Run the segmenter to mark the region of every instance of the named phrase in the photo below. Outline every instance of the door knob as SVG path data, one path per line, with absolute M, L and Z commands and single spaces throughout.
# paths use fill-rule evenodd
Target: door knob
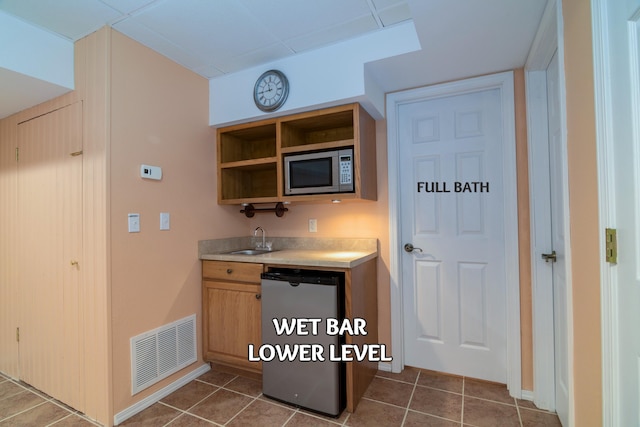
M 404 246 L 404 250 L 409 253 L 411 253 L 415 250 L 422 252 L 424 251 L 420 248 L 415 247 L 410 243 L 406 243 Z
M 541 256 L 547 263 L 550 261 L 553 263 L 555 263 L 557 259 L 556 252 L 557 251 L 553 250 L 552 253 L 548 254 L 543 253 Z
M 71 260 L 70 263 L 71 266 L 77 266 L 79 265 L 78 261 L 74 260 Z

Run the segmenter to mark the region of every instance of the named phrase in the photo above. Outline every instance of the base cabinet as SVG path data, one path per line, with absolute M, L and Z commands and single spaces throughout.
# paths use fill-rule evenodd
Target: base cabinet
M 205 361 L 214 362 L 255 373 L 262 373 L 262 362 L 249 362 L 248 352 L 250 343 L 257 349 L 262 345 L 261 330 L 261 314 L 260 273 L 271 267 L 280 267 L 340 271 L 345 273 L 345 317 L 353 322 L 354 319 L 365 319 L 367 335 L 346 335 L 345 340 L 347 344 L 365 348 L 369 345 L 378 343 L 377 285 L 376 260 L 372 259 L 353 268 L 348 269 L 281 265 L 273 265 L 203 260 L 203 345 Z M 373 379 L 378 367 L 378 362 L 366 360 L 357 361 L 346 362 L 346 375 L 347 411 L 353 412 Z
M 260 274 L 262 270 L 262 264 L 235 263 L 212 261 L 203 261 L 203 345 L 204 359 L 211 362 L 215 362 L 258 373 L 261 372 L 261 363 L 249 362 L 248 353 L 249 343 L 258 346 L 261 342 L 261 313 Z

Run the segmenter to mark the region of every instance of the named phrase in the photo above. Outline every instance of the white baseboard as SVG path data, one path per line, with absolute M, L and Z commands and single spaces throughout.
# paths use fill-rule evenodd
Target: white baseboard
M 521 393 L 521 398 L 522 400 L 533 401 L 534 399 L 534 392 L 532 391 L 526 390 L 522 390 Z
M 378 365 L 378 370 L 386 372 L 392 372 L 392 367 L 391 363 L 383 362 L 379 362 Z
M 182 377 L 145 398 L 115 415 L 114 416 L 114 425 L 118 425 L 126 420 L 142 411 L 183 386 L 207 372 L 211 369 L 210 364 L 206 363 Z

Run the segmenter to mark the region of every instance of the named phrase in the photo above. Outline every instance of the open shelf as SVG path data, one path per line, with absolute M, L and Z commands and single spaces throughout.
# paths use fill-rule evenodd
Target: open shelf
M 296 147 L 346 140 L 354 140 L 354 115 L 353 110 L 348 110 L 322 115 L 323 116 L 311 115 L 312 116 L 283 121 L 281 125 L 282 136 L 281 137 L 281 148 Z
M 217 130 L 218 158 L 218 204 L 258 203 L 294 201 L 312 202 L 336 198 L 352 200 L 377 200 L 377 191 L 375 122 L 358 103 L 345 105 L 221 128 Z M 282 155 L 341 148 L 353 146 L 355 189 L 354 193 L 342 193 L 338 196 L 327 194 L 284 196 L 283 167 Z
M 219 189 L 223 200 L 239 200 L 243 202 L 246 200 L 254 200 L 264 198 L 277 198 L 277 163 L 274 162 L 270 163 L 264 163 L 228 168 L 220 168 L 220 176 Z
M 219 134 L 219 157 L 221 162 L 224 163 L 263 158 L 276 157 L 276 123 L 274 122 L 252 127 L 245 126 Z

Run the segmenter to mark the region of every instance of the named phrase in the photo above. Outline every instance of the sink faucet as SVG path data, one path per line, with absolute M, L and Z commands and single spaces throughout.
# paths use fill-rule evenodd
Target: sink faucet
M 266 233 L 264 229 L 260 226 L 258 226 L 254 231 L 254 237 L 257 236 L 258 231 L 260 230 L 262 233 L 262 245 L 256 244 L 256 248 L 259 248 L 266 249 L 266 244 L 265 237 Z

